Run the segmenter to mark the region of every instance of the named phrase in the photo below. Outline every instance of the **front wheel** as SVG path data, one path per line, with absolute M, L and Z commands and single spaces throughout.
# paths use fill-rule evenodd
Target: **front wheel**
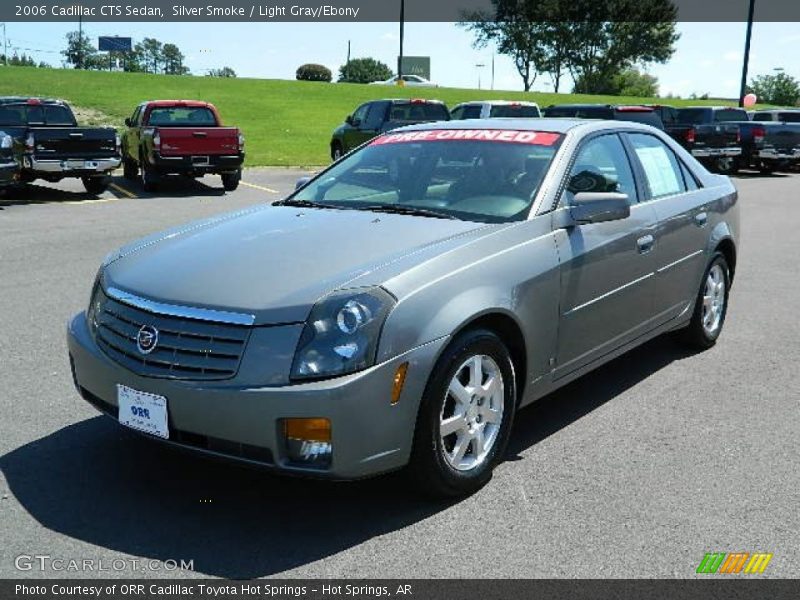
M 496 334 L 487 330 L 473 330 L 462 334 L 453 341 L 435 365 L 424 394 L 418 415 L 409 470 L 421 491 L 439 497 L 463 496 L 475 492 L 491 479 L 493 469 L 500 460 L 507 445 L 516 409 L 516 389 L 513 363 L 507 348 Z
M 233 191 L 237 189 L 241 180 L 241 170 L 234 173 L 230 173 L 222 174 L 221 177 L 223 186 L 226 191 Z
M 730 270 L 724 255 L 718 251 L 713 257 L 706 270 L 697 297 L 692 318 L 688 326 L 680 332 L 680 337 L 687 345 L 701 349 L 711 348 L 716 342 L 722 330 L 727 312 L 730 283 Z
M 93 195 L 100 195 L 108 189 L 110 182 L 110 178 L 106 176 L 94 176 L 92 177 L 83 177 L 82 182 L 87 192 Z

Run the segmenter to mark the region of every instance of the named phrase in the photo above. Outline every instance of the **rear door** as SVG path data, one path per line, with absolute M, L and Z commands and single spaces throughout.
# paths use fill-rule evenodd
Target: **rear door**
M 653 207 L 658 222 L 653 253 L 655 264 L 654 297 L 654 310 L 658 325 L 677 316 L 691 305 L 695 297 L 705 263 L 705 250 L 709 234 L 708 193 L 702 189 L 694 176 L 667 144 L 654 135 L 630 132 L 625 135 L 633 151 L 636 166 L 644 183 L 643 202 Z
M 629 154 L 617 133 L 594 136 L 583 143 L 571 168 L 561 200 L 561 206 L 569 206 L 572 197 L 577 191 L 620 192 L 628 194 L 632 212 L 628 218 L 610 222 L 574 225 L 557 232 L 556 238 L 561 266 L 560 322 L 555 378 L 559 378 L 607 354 L 647 330 L 653 315 L 653 284 L 654 260 L 651 252 L 655 239 L 656 216 L 652 204 L 639 202 L 640 191 L 635 180 Z

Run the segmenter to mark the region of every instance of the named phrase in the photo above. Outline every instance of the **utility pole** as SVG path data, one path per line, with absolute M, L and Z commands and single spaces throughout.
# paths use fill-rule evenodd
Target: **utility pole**
M 482 63 L 477 63 L 475 66 L 478 72 L 478 90 L 481 90 L 481 69 L 486 66 Z
M 397 79 L 399 82 L 402 78 L 403 49 L 404 41 L 404 32 L 405 10 L 405 0 L 400 0 L 400 8 L 399 31 L 399 52 L 397 68 Z
M 78 69 L 82 69 L 83 57 L 83 48 L 82 41 L 83 43 L 82 34 L 82 15 L 79 15 L 79 32 L 77 66 Z
M 491 90 L 494 90 L 495 80 L 495 55 L 493 52 L 492 56 L 491 69 Z
M 349 74 L 351 55 L 351 42 L 352 41 L 348 40 L 347 51 L 347 59 L 345 65 L 344 73 L 344 77 L 346 81 L 349 79 Z
M 8 47 L 7 34 L 6 27 L 7 27 L 6 23 L 2 23 L 3 31 L 3 36 L 4 56 L 4 60 L 5 66 L 8 66 Z
M 751 41 L 753 22 L 754 16 L 755 0 L 749 0 L 748 22 L 747 25 L 745 47 L 743 64 L 742 69 L 742 75 L 739 98 L 739 107 L 744 107 L 744 97 L 746 93 L 747 81 Z

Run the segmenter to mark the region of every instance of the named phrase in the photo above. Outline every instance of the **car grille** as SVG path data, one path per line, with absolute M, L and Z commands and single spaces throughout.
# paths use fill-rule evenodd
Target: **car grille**
M 178 379 L 211 380 L 227 379 L 235 376 L 249 335 L 250 327 L 157 314 L 115 300 L 98 291 L 101 297 L 94 316 L 97 324 L 96 339 L 100 348 L 112 359 L 128 369 L 144 376 Z M 158 331 L 158 342 L 155 350 L 148 354 L 141 353 L 137 346 L 137 334 L 144 325 L 155 327 Z

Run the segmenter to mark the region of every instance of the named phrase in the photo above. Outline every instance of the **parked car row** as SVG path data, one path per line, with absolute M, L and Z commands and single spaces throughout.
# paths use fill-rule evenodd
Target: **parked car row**
M 1 97 L 0 102 L 0 187 L 30 183 L 38 179 L 54 182 L 67 178 L 80 178 L 88 193 L 101 194 L 109 185 L 111 172 L 123 164 L 125 177 L 131 179 L 139 177 L 145 190 L 153 191 L 165 176 L 174 174 L 198 177 L 208 174 L 220 174 L 225 190 L 235 190 L 239 183 L 244 156 L 244 137 L 238 128 L 223 126 L 216 108 L 207 102 L 164 100 L 141 103 L 125 121 L 126 128 L 121 137 L 113 127 L 79 127 L 72 109 L 65 101 L 32 97 Z
M 561 118 L 619 120 L 643 123 L 665 131 L 708 168 L 725 173 L 731 173 L 743 168 L 754 168 L 767 173 L 800 165 L 800 110 L 790 109 L 755 111 L 749 115 L 745 110 L 731 107 L 676 107 L 661 105 L 564 104 L 548 106 L 542 113 L 537 103 L 493 100 L 464 102 L 448 110 L 442 101 L 421 99 L 372 100 L 359 106 L 332 135 L 331 156 L 335 161 L 351 150 L 382 133 L 400 126 L 435 121 L 498 118 Z

